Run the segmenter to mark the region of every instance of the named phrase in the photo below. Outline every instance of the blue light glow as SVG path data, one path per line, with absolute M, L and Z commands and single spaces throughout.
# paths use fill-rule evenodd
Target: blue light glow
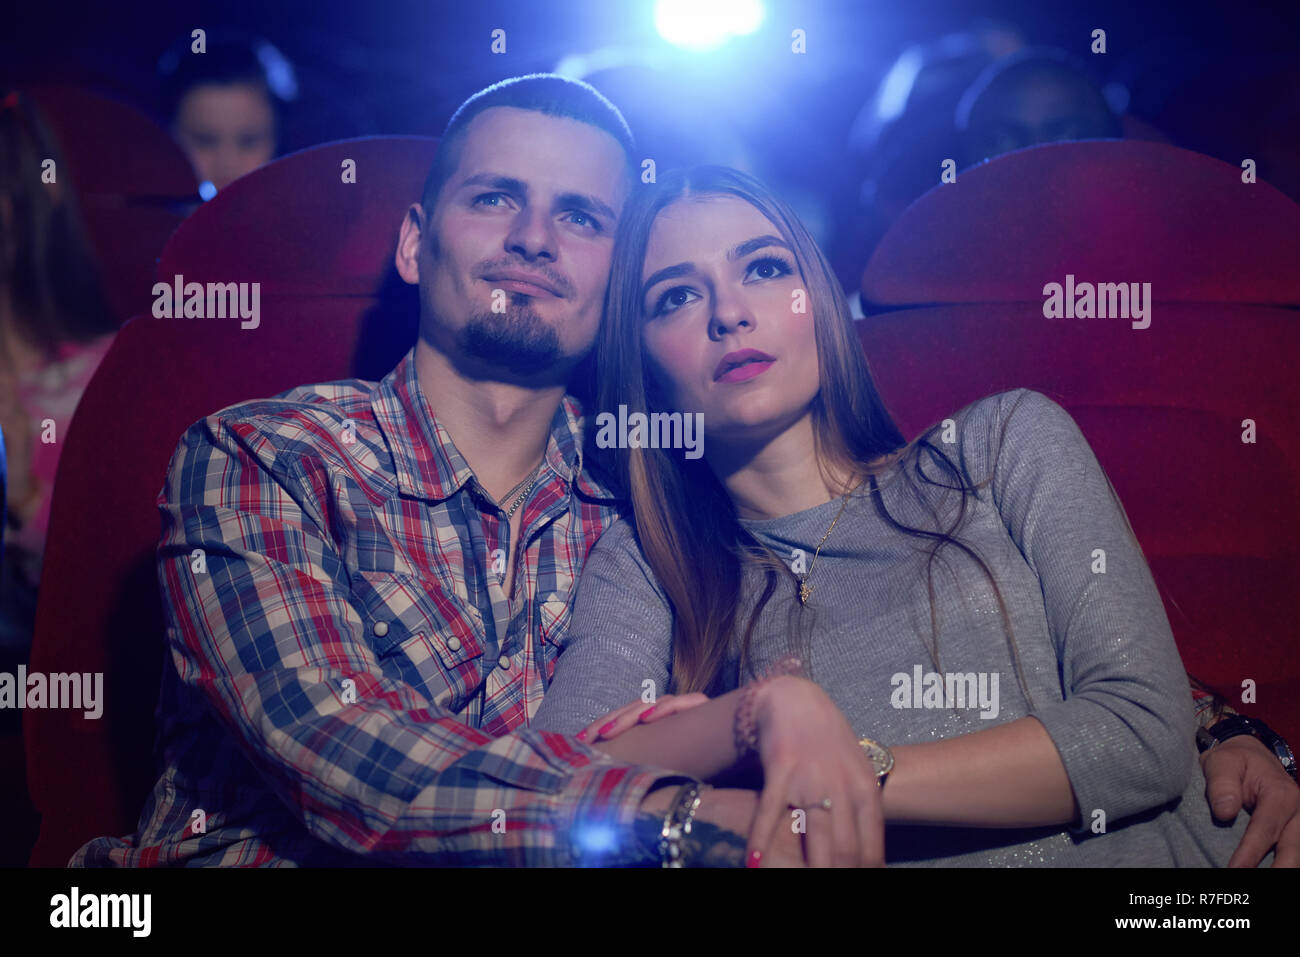
M 695 51 L 705 51 L 717 48 L 734 36 L 746 35 L 756 31 L 765 16 L 762 0 L 658 0 L 655 9 L 655 25 L 661 37 L 676 46 Z
M 614 850 L 617 845 L 614 829 L 608 826 L 600 825 L 589 825 L 580 828 L 576 836 L 576 842 L 585 853 L 600 854 Z
M 214 184 L 210 180 L 205 180 L 198 185 L 198 191 L 201 198 L 205 201 L 211 200 L 217 194 L 217 190 Z

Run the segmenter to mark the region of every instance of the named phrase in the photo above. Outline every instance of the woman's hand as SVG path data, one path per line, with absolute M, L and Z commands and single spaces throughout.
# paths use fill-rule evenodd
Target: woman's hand
M 759 755 L 765 776 L 747 852 L 747 862 L 754 865 L 786 838 L 784 831 L 803 823 L 806 862 L 811 866 L 884 866 L 884 812 L 873 766 L 841 712 L 819 686 L 801 677 L 775 677 L 755 692 Z
M 707 696 L 699 692 L 682 695 L 666 694 L 658 697 L 653 705 L 639 699 L 615 710 L 588 725 L 576 736 L 589 744 L 599 740 L 610 740 L 638 724 L 649 723 L 672 714 L 692 708 L 709 700 Z

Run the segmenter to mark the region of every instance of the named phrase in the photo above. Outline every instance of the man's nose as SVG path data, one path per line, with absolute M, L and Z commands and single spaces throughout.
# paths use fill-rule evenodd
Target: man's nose
M 556 257 L 556 246 L 555 235 L 550 218 L 531 207 L 526 206 L 514 217 L 505 245 L 507 251 L 518 255 L 527 260 L 541 259 L 554 261 Z

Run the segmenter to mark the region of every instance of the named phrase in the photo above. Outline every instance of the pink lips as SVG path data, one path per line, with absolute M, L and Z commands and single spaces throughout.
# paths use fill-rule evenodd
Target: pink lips
M 776 360 L 771 356 L 754 349 L 745 349 L 729 353 L 722 358 L 715 370 L 714 379 L 721 382 L 738 382 L 751 379 L 767 371 Z

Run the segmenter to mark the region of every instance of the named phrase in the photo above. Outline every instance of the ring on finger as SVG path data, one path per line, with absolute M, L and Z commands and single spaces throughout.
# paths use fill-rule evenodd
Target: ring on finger
M 799 809 L 805 807 L 812 809 L 819 809 L 827 811 L 831 810 L 833 806 L 832 800 L 828 797 L 821 799 L 821 801 L 805 805 L 797 804 L 790 804 L 789 807 Z

